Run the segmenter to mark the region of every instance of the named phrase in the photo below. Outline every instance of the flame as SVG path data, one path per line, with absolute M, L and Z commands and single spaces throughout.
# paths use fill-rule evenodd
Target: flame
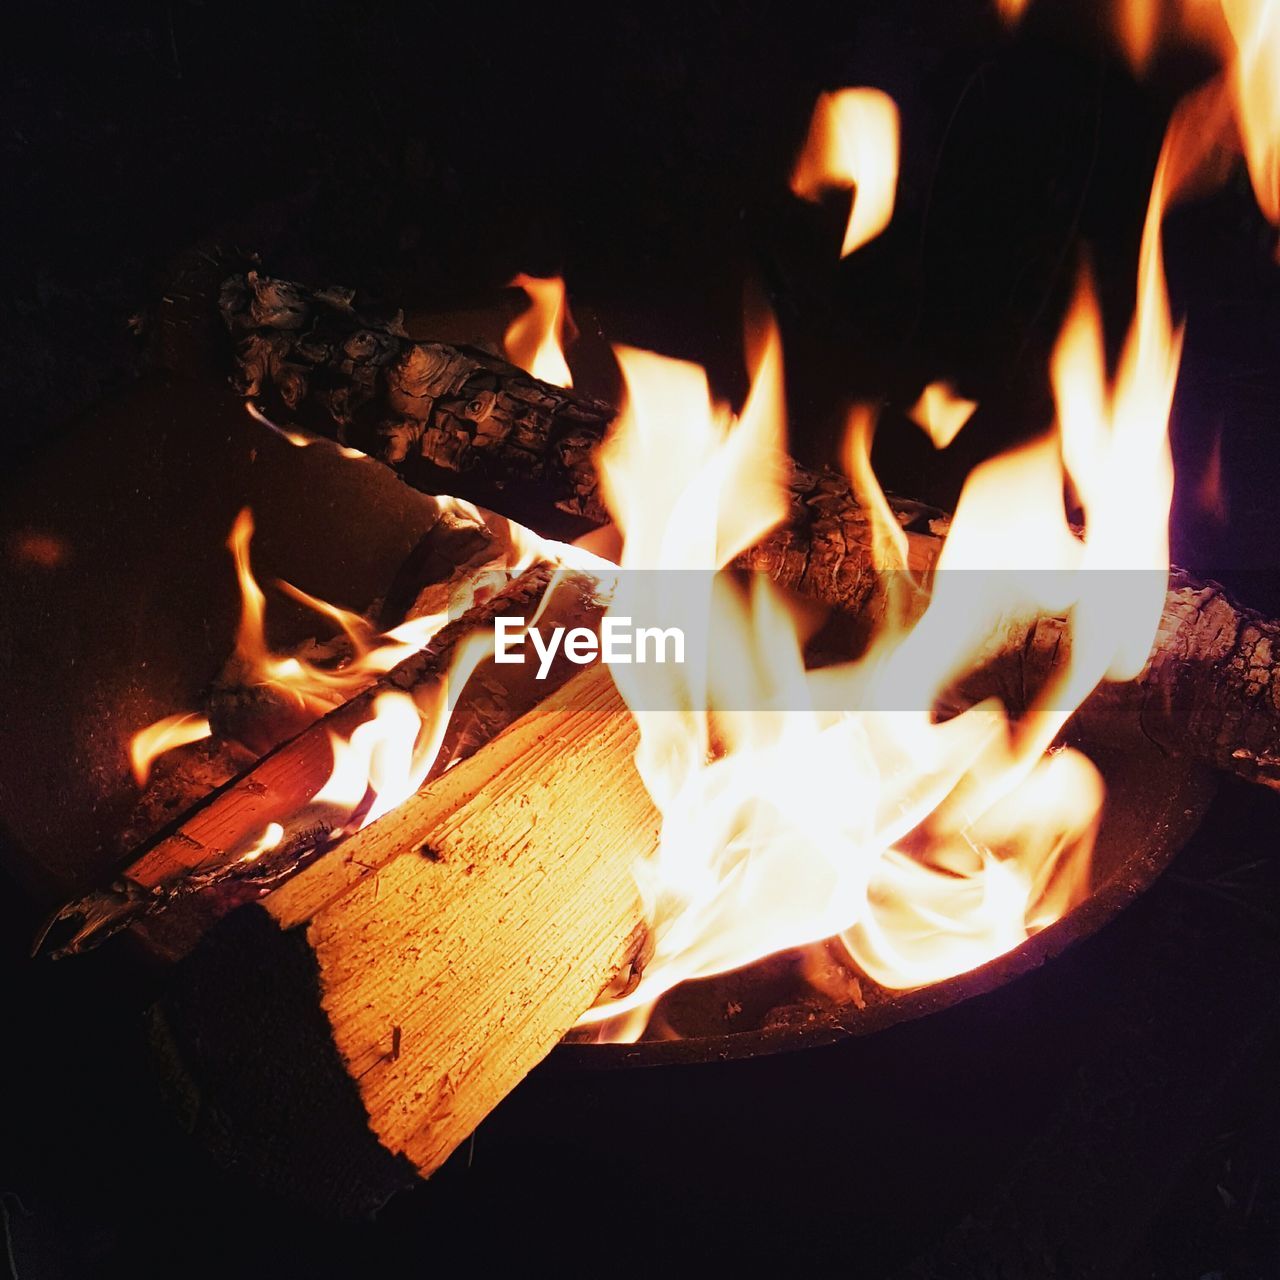
M 1222 9 L 1236 51 L 1229 72 L 1236 105 L 1236 114 L 1245 158 L 1259 207 L 1271 223 L 1280 225 L 1280 4 L 1274 0 L 1223 0 Z
M 362 616 L 315 597 L 285 581 L 278 584 L 283 591 L 337 625 L 350 644 L 351 656 L 336 665 L 326 665 L 295 655 L 277 655 L 270 650 L 265 635 L 265 597 L 253 573 L 248 552 L 255 526 L 251 512 L 247 507 L 237 515 L 228 541 L 241 594 L 241 615 L 233 656 L 242 683 L 267 686 L 311 717 L 318 717 L 349 699 L 408 656 L 424 647 L 448 620 L 449 611 L 418 617 L 382 635 Z
M 337 835 L 358 830 L 399 806 L 421 787 L 436 762 L 456 700 L 479 663 L 493 652 L 493 638 L 487 631 L 470 637 L 457 648 L 444 675 L 411 694 L 394 690 L 381 692 L 373 700 L 373 714 L 345 739 L 329 732 L 334 767 L 311 803 L 344 810 L 351 816 Z
M 179 713 L 162 718 L 133 735 L 129 745 L 129 756 L 132 773 L 138 785 L 144 786 L 156 758 L 168 751 L 209 737 L 212 731 L 209 721 L 205 717 L 192 713 Z
M 814 110 L 808 134 L 791 176 L 791 191 L 803 199 L 816 200 L 828 189 L 856 189 L 841 251 L 843 258 L 881 233 L 892 219 L 898 173 L 899 129 L 898 111 L 893 99 L 877 88 L 852 88 L 820 95 Z
M 937 381 L 927 385 L 918 400 L 909 412 L 909 416 L 927 433 L 937 449 L 946 449 L 977 408 L 977 403 L 958 396 L 950 383 Z
M 1105 789 L 1096 767 L 1060 737 L 1075 708 L 1103 681 L 1133 679 L 1144 667 L 1165 606 L 1173 470 L 1166 432 L 1182 347 L 1167 299 L 1160 234 L 1165 211 L 1211 163 L 1233 117 L 1261 206 L 1276 211 L 1276 0 L 1222 0 L 1234 50 L 1228 76 L 1185 101 L 1171 119 L 1154 177 L 1141 242 L 1134 314 L 1114 376 L 1108 376 L 1101 316 L 1088 271 L 1083 272 L 1050 361 L 1056 420 L 1044 434 L 975 468 L 963 490 L 927 591 L 908 571 L 907 541 L 870 465 L 875 415 L 863 405 L 851 411 L 844 465 L 872 527 L 872 559 L 883 580 L 884 609 L 866 646 L 820 668 L 805 659 L 810 621 L 761 575 L 745 586 L 721 570 L 788 517 L 782 355 L 774 327 L 752 355 L 752 388 L 739 414 L 716 400 L 702 367 L 629 347 L 615 347 L 627 401 L 597 458 L 602 497 L 616 525 L 622 569 L 664 571 L 618 575 L 610 613 L 708 638 L 684 664 L 612 667 L 639 729 L 636 765 L 663 819 L 659 848 L 636 868 L 653 950 L 635 989 L 594 1009 L 583 1019 L 618 1039 L 639 1035 L 654 1001 L 676 983 L 742 967 L 775 952 L 838 937 L 859 969 L 885 988 L 915 988 L 986 964 L 1053 923 L 1085 895 Z M 460 645 L 445 676 L 412 694 L 385 688 L 370 700 L 370 716 L 345 738 L 332 734 L 333 770 L 312 804 L 338 810 L 336 836 L 374 821 L 414 792 L 436 766 L 457 695 L 493 647 L 487 631 Z M 842 257 L 883 231 L 892 216 L 898 169 L 898 110 L 882 91 L 859 88 L 821 96 L 791 180 L 795 194 L 813 200 L 832 187 L 855 189 Z M 351 657 L 334 666 L 270 652 L 264 633 L 265 599 L 248 562 L 253 519 L 242 511 L 229 540 L 243 599 L 235 658 L 252 679 L 277 687 L 315 715 L 344 700 L 425 640 L 421 634 L 376 636 L 362 617 L 281 584 L 343 632 Z M 567 323 L 562 282 L 517 278 L 533 303 L 506 334 L 512 359 L 546 380 L 569 384 L 559 339 Z M 990 662 L 1044 625 L 1062 657 L 1021 707 L 973 694 Z M 939 449 L 948 446 L 976 406 L 935 381 L 911 412 Z M 1136 62 L 1149 58 L 1165 19 L 1149 0 L 1134 0 L 1116 21 Z M 511 564 L 536 557 L 597 565 L 587 552 L 512 533 Z M 258 856 L 281 835 L 269 830 L 243 856 Z M 1001 0 L 1006 17 L 1022 12 L 1022 2 Z
M 280 589 L 336 626 L 347 641 L 347 653 L 328 662 L 315 661 L 297 654 L 276 654 L 268 645 L 265 632 L 266 598 L 252 570 L 249 551 L 255 524 L 247 507 L 237 515 L 228 540 L 241 597 L 241 610 L 231 667 L 240 684 L 268 688 L 306 719 L 315 719 L 349 700 L 406 658 L 425 647 L 449 619 L 471 604 L 470 584 L 461 584 L 445 611 L 416 617 L 382 634 L 365 618 L 280 580 Z M 210 721 L 194 713 L 180 713 L 163 718 L 135 734 L 128 746 L 133 774 L 139 786 L 145 785 L 153 761 L 164 752 L 211 735 Z M 554 554 L 561 544 L 545 543 L 520 527 L 501 522 L 510 535 L 505 568 L 517 574 L 542 554 Z M 440 498 L 442 505 L 458 514 L 481 520 L 478 510 L 459 500 Z M 565 548 L 565 552 L 581 561 L 587 555 Z
M 918 987 L 987 963 L 1055 921 L 1088 891 L 1090 857 L 1103 801 L 1103 782 L 1089 759 L 1057 740 L 1074 709 L 1101 681 L 1133 678 L 1146 662 L 1166 597 L 1172 472 L 1167 425 L 1181 349 L 1165 291 L 1160 239 L 1163 213 L 1194 165 L 1195 110 L 1174 119 L 1154 180 L 1141 250 L 1135 314 L 1114 379 L 1108 380 L 1098 307 L 1086 272 L 1053 354 L 1056 429 L 975 469 L 964 488 L 940 556 L 927 605 L 907 570 L 907 542 L 870 467 L 873 414 L 863 406 L 851 414 L 846 460 L 852 487 L 873 523 L 873 559 L 886 578 L 887 608 L 865 651 L 828 667 L 805 666 L 803 621 L 764 578 L 743 591 L 723 574 L 704 574 L 692 599 L 677 599 L 658 574 L 632 575 L 621 583 L 612 610 L 659 624 L 710 618 L 713 660 L 662 669 L 664 710 L 656 710 L 652 672 L 615 666 L 613 674 L 639 725 L 637 766 L 663 818 L 659 848 L 637 871 L 653 937 L 653 954 L 636 989 L 591 1011 L 584 1020 L 614 1039 L 638 1035 L 657 996 L 679 982 L 747 965 L 771 953 L 838 935 L 861 970 L 886 988 Z M 774 335 L 740 419 L 713 401 L 702 369 L 650 353 L 619 348 L 628 402 L 599 458 L 602 494 L 623 536 L 623 568 L 716 570 L 783 518 L 781 365 Z M 1063 630 L 1065 657 L 1023 710 L 987 697 L 942 720 L 935 713 L 1020 630 L 1050 619 Z M 916 408 L 936 443 L 949 440 L 974 407 L 936 383 Z M 1067 490 L 1083 512 L 1083 537 L 1068 520 Z
M 1215 53 L 1224 70 L 1213 86 L 1225 86 L 1229 91 L 1235 138 L 1225 136 L 1222 122 L 1203 112 L 1200 117 L 1205 152 L 1213 146 L 1237 146 L 1243 154 L 1259 208 L 1272 224 L 1280 226 L 1280 5 L 1274 0 L 1184 0 L 1169 6 L 1158 0 L 1119 0 L 1112 12 L 1114 33 L 1131 65 L 1138 73 L 1147 70 L 1158 43 L 1175 35 Z M 997 0 L 997 9 L 1009 24 L 1021 19 L 1029 0 Z
M 289 818 L 306 826 L 313 815 L 333 840 L 371 823 L 416 793 L 436 764 L 457 699 L 478 665 L 493 653 L 493 634 L 485 628 L 456 645 L 444 674 L 408 692 L 387 688 L 372 697 L 369 716 L 345 737 L 328 731 L 332 760 L 329 776 L 301 812 Z M 458 616 L 475 602 L 476 584 L 484 575 L 458 583 L 444 612 L 416 617 L 380 635 L 363 616 L 280 581 L 280 589 L 336 626 L 346 641 L 347 653 L 340 661 L 322 663 L 297 655 L 278 655 L 269 648 L 265 633 L 266 598 L 252 570 L 249 551 L 254 529 L 253 515 L 246 507 L 236 517 L 228 540 L 241 596 L 241 612 L 231 666 L 240 684 L 266 686 L 312 720 L 366 690 L 381 675 L 427 645 L 449 618 Z M 594 573 L 604 586 L 613 567 L 585 549 L 542 538 L 522 526 L 481 512 L 464 500 L 441 497 L 436 502 L 453 517 L 485 524 L 495 537 L 495 558 L 488 567 L 515 576 L 539 561 Z M 164 751 L 211 735 L 210 721 L 192 713 L 165 718 L 135 735 L 129 747 L 135 778 L 143 786 L 153 760 Z M 260 838 L 239 852 L 239 861 L 250 863 L 281 842 L 285 829 L 273 822 Z M 561 577 L 559 570 L 551 576 L 542 601 L 526 625 L 534 626 Z
M 530 300 L 530 306 L 510 324 L 504 335 L 504 346 L 509 360 L 535 377 L 561 387 L 572 387 L 572 377 L 564 356 L 563 343 L 576 335 L 566 302 L 564 281 L 560 277 L 538 278 L 521 273 L 510 282 L 510 287 L 522 288 Z
M 1209 453 L 1202 472 L 1194 491 L 1196 506 L 1208 517 L 1219 523 L 1225 523 L 1228 517 L 1228 501 L 1223 475 L 1223 425 L 1219 423 L 1214 431 Z
M 292 429 L 281 427 L 273 421 L 252 401 L 245 401 L 245 408 L 250 417 L 277 435 L 296 447 L 303 448 L 320 445 L 334 449 L 340 456 L 354 460 L 367 459 L 369 455 L 361 450 L 338 443 L 325 437 L 317 437 Z
M 1131 65 L 1135 70 L 1141 72 L 1148 66 L 1160 36 L 1162 23 L 1161 0 L 1123 0 L 1115 6 L 1114 17 L 1116 34 Z
M 262 856 L 262 854 L 276 848 L 281 842 L 284 836 L 284 826 L 278 822 L 272 822 L 267 825 L 260 837 L 242 853 L 239 860 L 243 863 L 252 863 Z

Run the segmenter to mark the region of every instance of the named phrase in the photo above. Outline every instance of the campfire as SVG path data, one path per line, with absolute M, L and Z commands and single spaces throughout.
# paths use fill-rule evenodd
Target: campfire
M 1242 160 L 1263 214 L 1280 224 L 1279 24 L 1272 5 L 1189 5 L 1186 35 L 1214 53 L 1221 70 L 1172 112 L 1152 180 L 1127 328 L 1115 364 L 1087 262 L 1051 356 L 1053 420 L 1026 424 L 1036 435 L 973 468 L 951 513 L 885 492 L 871 460 L 879 406 L 851 404 L 839 466 L 812 469 L 789 454 L 783 338 L 756 298 L 743 308 L 748 394 L 724 404 L 700 365 L 619 343 L 612 348 L 623 391 L 616 405 L 575 388 L 572 303 L 562 279 L 516 276 L 527 303 L 505 332 L 505 354 L 421 337 L 349 288 L 294 283 L 251 261 L 225 271 L 203 304 L 233 339 L 229 367 L 255 441 L 325 454 L 347 475 L 388 467 L 424 495 L 429 525 L 383 597 L 361 612 L 255 570 L 255 510 L 245 505 L 226 532 L 226 566 L 240 597 L 234 649 L 203 699 L 136 727 L 126 747 L 135 805 L 120 833 L 122 874 L 59 910 L 41 945 L 74 955 L 125 929 L 184 973 L 162 1015 L 165 1040 L 190 1077 L 234 1100 L 264 1037 L 296 1062 L 265 1088 L 286 1091 L 324 1073 L 372 1135 L 371 1182 L 431 1174 L 556 1044 L 660 1046 L 706 1036 L 731 1055 L 799 1027 L 820 1038 L 870 1031 L 1007 980 L 1097 927 L 1151 881 L 1196 817 L 1207 770 L 1280 789 L 1280 703 L 1273 656 L 1280 625 L 1169 560 L 1174 471 L 1168 434 L 1183 338 L 1164 280 L 1163 227 L 1168 210 L 1222 182 Z M 853 85 L 821 95 L 787 181 L 794 200 L 849 208 L 831 263 L 863 251 L 892 224 L 904 140 L 892 95 Z M 936 450 L 952 448 L 978 408 L 939 370 L 909 412 Z M 314 615 L 313 640 L 273 647 L 268 623 L 282 597 Z M 1136 4 L 1123 6 L 1124 47 L 1141 64 L 1156 37 Z M 1141 849 L 1134 822 L 1156 833 Z

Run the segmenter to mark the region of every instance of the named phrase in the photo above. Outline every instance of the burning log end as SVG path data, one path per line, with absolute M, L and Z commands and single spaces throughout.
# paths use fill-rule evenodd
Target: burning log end
M 584 673 L 469 759 L 380 821 L 326 854 L 264 901 L 228 916 L 178 968 L 156 1023 L 185 1096 L 197 1099 L 197 1127 L 242 1169 L 339 1212 L 366 1211 L 399 1185 L 432 1172 L 601 995 L 636 982 L 648 946 L 648 933 L 632 870 L 656 844 L 659 821 L 632 762 L 637 733 L 604 668 Z
M 392 1194 L 411 1185 L 417 1174 L 410 1160 L 387 1150 L 372 1137 L 357 1084 L 345 1070 L 320 1002 L 320 970 L 304 929 L 281 930 L 262 906 L 245 906 L 210 931 L 201 947 L 178 967 L 163 1004 L 151 1010 L 149 1036 L 166 1087 L 194 1138 L 220 1162 L 246 1171 L 261 1184 L 340 1217 L 359 1217 L 377 1210 Z

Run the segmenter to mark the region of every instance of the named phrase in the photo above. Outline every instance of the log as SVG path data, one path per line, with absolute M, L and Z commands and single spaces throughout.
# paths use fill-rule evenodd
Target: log
M 409 339 L 400 312 L 389 315 L 359 305 L 353 289 L 317 289 L 251 272 L 229 276 L 222 288 L 221 311 L 236 344 L 234 383 L 241 392 L 309 428 L 370 453 L 428 492 L 458 491 L 459 483 L 481 486 L 471 495 L 545 533 L 560 512 L 588 527 L 606 523 L 593 457 L 615 414 L 611 405 L 540 381 L 485 351 Z M 871 524 L 843 474 L 791 464 L 789 522 L 739 559 L 739 568 L 769 572 L 782 586 L 852 613 L 861 611 L 877 589 L 870 566 Z M 935 552 L 928 525 L 943 514 L 926 505 L 893 497 L 889 503 L 907 533 L 912 569 L 926 571 Z
M 396 810 L 321 858 L 268 898 L 230 915 L 178 969 L 158 1016 L 159 1038 L 204 1136 L 262 1179 L 337 1211 L 364 1210 L 402 1183 L 435 1170 L 611 984 L 638 980 L 647 935 L 634 875 L 635 863 L 655 848 L 660 824 L 633 763 L 637 730 L 604 668 L 579 674 L 548 701 Z
M 239 340 L 236 381 L 246 395 L 273 394 L 289 411 L 310 411 L 318 429 L 348 434 L 412 481 L 421 462 L 463 477 L 479 474 L 500 487 L 538 493 L 545 514 L 553 508 L 598 523 L 605 521 L 592 457 L 612 418 L 608 406 L 536 380 L 492 357 L 407 339 L 398 320 L 387 321 L 358 308 L 351 290 L 316 290 L 249 272 L 227 280 L 222 297 L 223 318 Z M 1280 624 L 1233 602 L 1219 585 L 1175 568 L 1158 636 L 1147 667 L 1131 685 L 1103 685 L 1080 714 L 1147 738 L 1172 755 L 1189 758 L 1272 788 L 1280 788 Z M 790 519 L 739 559 L 736 567 L 767 573 L 782 586 L 852 613 L 865 613 L 878 599 L 870 523 L 843 474 L 792 464 Z M 1016 710 L 1065 652 L 1066 623 L 1046 618 L 1033 627 L 1014 627 L 992 644 L 1005 658 L 995 673 L 1009 705 Z M 891 497 L 890 505 L 907 535 L 909 567 L 921 576 L 930 573 L 941 549 L 946 516 L 924 505 Z M 406 396 L 407 369 L 439 368 L 441 395 Z M 464 387 L 482 388 L 494 398 L 460 410 L 458 395 L 446 391 L 460 376 Z
M 596 626 L 605 608 L 595 577 L 540 563 L 442 629 L 427 647 L 409 657 L 363 692 L 264 755 L 254 767 L 206 797 L 161 837 L 135 856 L 116 883 L 65 905 L 54 917 L 37 946 L 55 957 L 80 952 L 131 924 L 151 923 L 147 936 L 155 949 L 172 957 L 184 953 L 211 922 L 242 902 L 262 896 L 324 850 L 346 814 L 336 812 L 331 820 L 311 803 L 333 770 L 332 734 L 344 739 L 372 715 L 372 704 L 380 693 L 397 690 L 418 697 L 437 688 L 461 642 L 481 634 L 492 636 L 492 618 L 504 613 L 530 616 L 544 599 L 543 626 Z M 459 696 L 430 777 L 469 755 L 566 681 L 578 668 L 560 654 L 543 679 L 536 678 L 533 664 L 495 669 L 491 657 L 481 661 Z M 284 828 L 275 847 L 247 861 L 244 856 L 273 821 Z

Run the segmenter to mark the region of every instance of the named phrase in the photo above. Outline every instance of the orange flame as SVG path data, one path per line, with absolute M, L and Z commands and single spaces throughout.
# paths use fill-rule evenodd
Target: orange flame
M 1145 663 L 1165 602 L 1172 472 L 1166 431 L 1181 345 L 1169 315 L 1159 243 L 1162 214 L 1197 158 L 1189 150 L 1194 110 L 1174 120 L 1154 181 L 1141 253 L 1135 316 L 1114 381 L 1107 378 L 1098 307 L 1085 277 L 1052 359 L 1059 430 L 977 467 L 966 483 L 939 560 L 929 603 L 919 617 L 904 536 L 870 468 L 872 414 L 860 408 L 851 417 L 847 462 L 851 484 L 873 523 L 873 558 L 892 578 L 884 623 L 860 658 L 806 670 L 800 622 L 770 583 L 758 579 L 745 595 L 721 575 L 709 575 L 696 600 L 673 603 L 649 574 L 621 584 L 613 609 L 648 622 L 711 618 L 713 661 L 664 672 L 668 710 L 658 711 L 636 668 L 613 668 L 641 731 L 636 764 L 664 819 L 659 848 L 638 871 L 655 950 L 636 989 L 586 1015 L 616 1039 L 638 1035 L 653 1000 L 675 983 L 746 965 L 770 953 L 839 935 L 859 967 L 884 987 L 912 987 L 952 976 L 997 957 L 1060 917 L 1088 888 L 1090 854 L 1103 798 L 1102 778 L 1083 754 L 1054 744 L 1072 712 L 1102 679 L 1132 679 Z M 629 401 L 600 457 L 602 493 L 623 535 L 623 567 L 716 569 L 774 525 L 786 508 L 778 477 L 783 435 L 780 360 L 764 361 L 741 419 L 714 404 L 698 367 L 623 348 L 618 353 Z M 933 710 L 957 681 L 981 668 L 1010 626 L 1057 618 L 1069 637 L 1068 656 L 1019 717 L 990 699 L 939 722 Z M 971 409 L 938 383 L 917 409 L 937 442 L 951 438 Z M 1062 495 L 1069 483 L 1085 515 L 1083 539 L 1070 526 Z
M 294 655 L 283 656 L 272 653 L 265 638 L 265 597 L 253 573 L 248 555 L 255 524 L 247 507 L 238 514 L 228 541 L 241 593 L 242 606 L 234 653 L 242 671 L 243 682 L 268 685 L 311 716 L 318 716 L 351 698 L 375 678 L 427 644 L 449 618 L 446 612 L 416 618 L 380 636 L 364 617 L 315 597 L 288 583 L 280 582 L 282 590 L 336 624 L 350 642 L 352 656 L 338 665 L 328 666 Z
M 937 449 L 946 449 L 977 408 L 977 403 L 958 396 L 950 383 L 939 381 L 927 385 L 916 403 L 909 412 L 909 416 L 927 433 Z
M 138 785 L 144 786 L 156 758 L 172 749 L 207 738 L 212 732 L 208 719 L 193 713 L 180 713 L 164 717 L 136 733 L 129 743 L 129 756 L 132 773 Z
M 896 104 L 886 93 L 874 88 L 851 88 L 821 95 L 814 110 L 808 134 L 791 176 L 791 190 L 802 199 L 817 200 L 826 190 L 854 188 L 854 199 L 841 250 L 843 258 L 881 233 L 890 221 L 894 205 L 898 173 L 899 124 Z
M 1223 0 L 1222 8 L 1236 50 L 1229 72 L 1236 105 L 1236 113 L 1244 152 L 1258 205 L 1270 222 L 1280 225 L 1280 6 L 1273 0 Z
M 560 277 L 536 278 L 522 273 L 513 279 L 510 286 L 523 289 L 530 300 L 530 306 L 510 324 L 504 335 L 504 346 L 510 361 L 539 379 L 566 388 L 573 385 L 563 348 L 576 334 L 567 306 L 564 281 Z
M 1132 67 L 1140 73 L 1148 66 L 1161 34 L 1162 21 L 1161 0 L 1122 0 L 1115 6 L 1114 19 L 1116 34 Z
M 294 429 L 288 429 L 280 426 L 274 422 L 252 401 L 245 401 L 245 407 L 249 416 L 289 443 L 299 448 L 304 448 L 318 445 L 332 448 L 343 457 L 355 460 L 367 459 L 369 455 L 356 448 L 340 444 L 325 437 L 312 436 Z
M 306 808 L 321 807 L 332 839 L 361 828 L 402 803 L 420 787 L 436 762 L 457 698 L 479 663 L 493 653 L 493 635 L 487 629 L 467 638 L 455 648 L 445 674 L 408 693 L 388 688 L 372 699 L 371 714 L 345 738 L 329 732 L 333 763 L 328 777 Z M 350 653 L 342 661 L 327 665 L 295 655 L 278 655 L 269 648 L 265 635 L 265 597 L 252 570 L 249 553 L 255 523 L 247 507 L 237 515 L 228 541 L 241 594 L 241 612 L 233 657 L 240 682 L 269 686 L 313 719 L 350 699 L 430 641 L 447 620 L 474 604 L 475 579 L 457 584 L 446 611 L 416 618 L 380 635 L 365 618 L 281 581 L 282 590 L 336 625 L 347 641 Z M 442 496 L 435 501 L 454 516 L 486 524 L 495 537 L 495 558 L 490 567 L 514 576 L 539 561 L 598 573 L 604 584 L 610 566 L 586 550 L 542 538 L 523 527 L 497 517 L 486 518 L 470 503 Z M 143 786 L 153 759 L 166 750 L 211 735 L 210 723 L 199 715 L 169 716 L 135 735 L 129 747 L 136 779 Z M 253 862 L 283 839 L 283 827 L 275 823 L 239 854 L 240 861 Z M 527 625 L 534 625 L 560 577 L 553 573 L 542 604 Z

